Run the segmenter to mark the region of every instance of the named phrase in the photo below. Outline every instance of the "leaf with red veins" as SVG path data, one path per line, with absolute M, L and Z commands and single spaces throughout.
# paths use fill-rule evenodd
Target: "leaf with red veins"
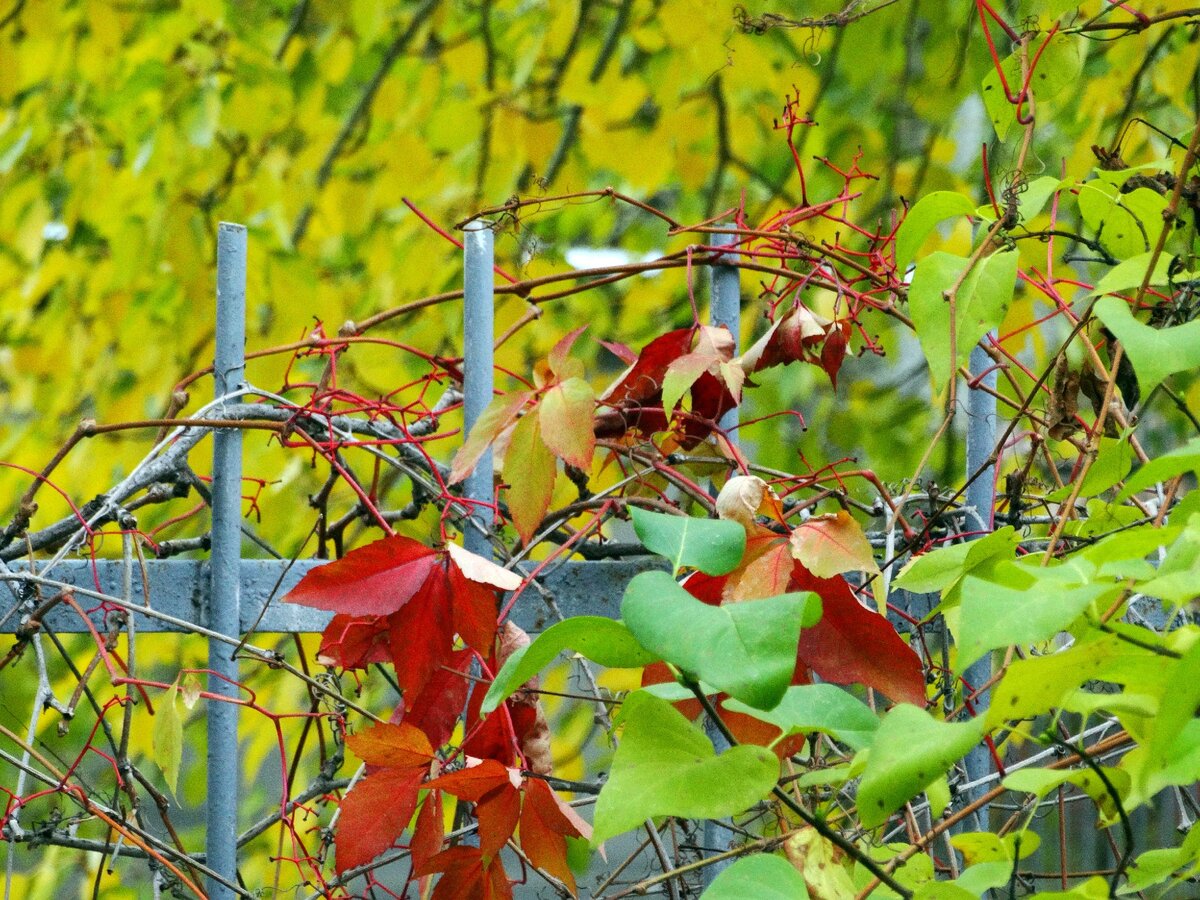
M 350 615 L 386 615 L 400 609 L 423 587 L 437 560 L 436 551 L 413 539 L 402 536 L 392 536 L 350 551 L 339 560 L 310 570 L 285 597 L 284 601 Z
M 773 366 L 799 361 L 812 361 L 815 346 L 826 338 L 829 321 L 819 317 L 798 301 L 791 309 L 774 323 L 763 336 L 742 355 L 739 361 L 746 374 L 751 374 Z
M 512 900 L 511 886 L 499 859 L 485 860 L 479 847 L 455 846 L 446 849 L 432 858 L 420 870 L 414 869 L 414 874 L 420 876 L 438 872 L 443 873 L 434 890 L 431 900 Z
M 840 684 L 861 683 L 880 691 L 894 701 L 925 705 L 925 682 L 920 658 L 900 637 L 886 618 L 860 604 L 848 583 L 840 576 L 828 579 L 817 578 L 797 562 L 790 589 L 798 591 L 811 590 L 821 596 L 823 613 L 820 621 L 814 627 L 801 631 L 798 656 L 824 680 Z
M 452 600 L 445 571 L 438 566 L 431 574 L 422 588 L 404 607 L 389 617 L 389 641 L 397 682 L 405 694 L 419 695 L 436 669 L 450 658 L 453 646 Z
M 794 557 L 817 578 L 827 578 L 850 571 L 879 572 L 871 547 L 861 527 L 847 511 L 841 510 L 836 513 L 812 517 L 792 531 L 790 541 Z
M 392 846 L 407 827 L 415 811 L 424 770 L 412 768 L 383 768 L 369 774 L 355 785 L 341 802 L 335 845 L 335 867 L 339 874 L 369 862 Z
M 519 413 L 531 396 L 530 392 L 516 392 L 494 397 L 478 418 L 466 439 L 456 454 L 452 463 L 450 478 L 450 483 L 454 484 L 463 480 L 474 468 L 479 459 L 500 433 L 517 418 Z
M 595 437 L 592 425 L 595 413 L 596 401 L 591 385 L 579 377 L 572 377 L 550 386 L 539 401 L 541 439 L 550 450 L 567 464 L 586 472 L 591 470 L 595 447 Z
M 558 379 L 563 380 L 573 378 L 581 374 L 581 363 L 568 357 L 571 349 L 576 341 L 589 326 L 582 325 L 567 334 L 557 342 L 548 355 L 548 363 L 551 370 Z
M 788 592 L 795 566 L 795 562 L 787 542 L 772 533 L 748 538 L 743 561 L 739 568 L 727 576 L 721 598 L 733 602 L 771 597 Z
M 524 544 L 528 545 L 537 530 L 551 502 L 557 471 L 556 459 L 541 436 L 539 408 L 535 408 L 518 421 L 505 455 L 503 475 L 509 487 L 507 491 L 508 509 L 514 525 Z
M 524 797 L 520 815 L 519 838 L 521 847 L 532 863 L 566 884 L 573 894 L 577 894 L 576 882 L 567 861 L 566 836 L 585 837 L 584 833 L 578 828 L 575 821 L 564 814 L 560 800 L 546 783 L 538 779 L 530 778 L 525 782 Z
M 324 631 L 316 659 L 320 664 L 348 669 L 365 668 L 372 663 L 387 662 L 391 659 L 387 635 L 387 616 L 372 616 L 360 617 L 338 614 L 330 622 Z
M 453 652 L 449 659 L 435 670 L 423 690 L 414 698 L 403 698 L 397 706 L 391 718 L 393 722 L 405 722 L 417 728 L 427 736 L 431 745 L 441 747 L 449 742 L 465 704 L 471 682 L 468 677 L 473 656 L 469 648 Z
M 693 329 L 687 328 L 669 332 L 656 338 L 644 347 L 630 366 L 600 398 L 602 404 L 610 408 L 597 417 L 595 431 L 596 437 L 618 437 L 630 428 L 637 428 L 646 433 L 665 430 L 668 418 L 660 410 L 639 408 L 661 406 L 661 398 L 666 371 L 671 362 L 690 352 Z

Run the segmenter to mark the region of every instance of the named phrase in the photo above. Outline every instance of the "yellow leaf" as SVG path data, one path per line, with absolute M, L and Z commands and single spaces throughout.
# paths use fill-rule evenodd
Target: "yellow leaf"
M 182 758 L 183 725 L 178 709 L 178 679 L 168 690 L 163 702 L 155 713 L 152 742 L 154 761 L 158 766 L 171 793 L 175 795 Z

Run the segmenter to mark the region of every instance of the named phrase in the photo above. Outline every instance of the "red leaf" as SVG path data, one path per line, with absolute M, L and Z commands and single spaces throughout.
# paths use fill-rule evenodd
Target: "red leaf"
M 519 774 L 493 759 L 485 759 L 478 764 L 453 772 L 443 774 L 428 783 L 428 787 L 438 789 L 470 802 L 478 802 L 486 794 L 504 785 L 515 787 L 514 779 L 519 782 Z
M 431 675 L 424 689 L 413 699 L 402 699 L 392 716 L 393 721 L 402 721 L 416 727 L 427 736 L 432 747 L 440 747 L 449 742 L 457 722 L 463 711 L 471 683 L 467 676 L 473 656 L 470 650 L 464 649 L 453 653 L 444 665 L 438 667 Z
M 433 790 L 427 793 L 418 815 L 410 847 L 413 872 L 420 870 L 440 851 L 444 836 L 444 818 L 441 791 Z
M 479 847 L 457 846 L 448 848 L 435 856 L 420 870 L 414 869 L 414 874 L 424 875 L 436 872 L 444 873 L 435 888 L 431 900 L 511 900 L 512 894 L 510 884 L 499 859 L 493 859 L 486 865 Z
M 567 862 L 566 835 L 581 837 L 582 833 L 576 827 L 574 823 L 563 814 L 553 790 L 544 782 L 538 779 L 531 778 L 526 781 L 520 819 L 520 845 L 532 863 L 565 883 L 573 893 L 578 893 L 574 876 Z
M 585 324 L 573 330 L 560 339 L 551 350 L 548 356 L 548 361 L 551 371 L 560 379 L 571 377 L 573 367 L 570 362 L 569 357 L 570 351 L 578 337 L 589 327 Z
M 285 597 L 285 601 L 350 615 L 385 615 L 403 607 L 425 582 L 436 561 L 436 551 L 403 535 L 386 538 L 349 552 L 342 559 L 310 570 Z
M 392 846 L 412 819 L 424 771 L 416 768 L 384 768 L 366 776 L 342 799 L 335 849 L 335 867 L 338 873 L 366 864 Z
M 490 858 L 499 853 L 516 829 L 520 813 L 521 801 L 521 794 L 511 783 L 507 783 L 489 792 L 476 804 L 475 813 L 478 823 L 481 850 L 485 858 Z
M 421 692 L 437 667 L 449 659 L 453 644 L 453 631 L 451 601 L 445 571 L 438 566 L 430 575 L 425 584 L 404 607 L 389 617 L 389 635 L 392 658 L 398 683 L 405 693 L 415 696 Z
M 797 302 L 742 356 L 742 364 L 748 375 L 766 368 L 798 361 L 814 361 L 813 348 L 826 338 L 829 322 L 821 320 L 804 305 Z
M 317 656 L 318 662 L 347 669 L 366 668 L 369 664 L 389 661 L 391 657 L 387 637 L 387 616 L 357 617 L 338 613 L 331 621 L 324 631 Z
M 636 361 L 638 357 L 637 353 L 623 343 L 600 340 L 598 342 L 616 356 L 628 366 L 633 365 Z
M 821 367 L 829 377 L 836 390 L 838 373 L 846 355 L 850 326 L 848 322 L 843 322 L 832 325 L 821 349 L 820 362 Z
M 486 691 L 477 688 L 471 692 L 465 724 L 467 736 L 464 741 L 461 749 L 465 754 L 481 759 L 488 759 L 510 764 L 515 758 L 515 740 L 505 715 L 499 709 L 480 720 L 480 708 Z M 498 671 L 498 666 L 488 666 L 492 672 Z
M 822 598 L 823 615 L 815 627 L 802 631 L 798 655 L 823 679 L 837 683 L 861 683 L 881 691 L 894 701 L 925 705 L 925 683 L 921 663 L 914 651 L 902 640 L 885 617 L 860 605 L 847 581 L 840 576 L 827 579 L 818 579 L 797 562 L 793 575 L 792 590 L 812 590 Z

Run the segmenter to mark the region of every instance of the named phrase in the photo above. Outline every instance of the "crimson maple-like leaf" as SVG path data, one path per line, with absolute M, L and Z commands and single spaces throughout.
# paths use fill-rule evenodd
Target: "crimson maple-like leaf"
M 511 885 L 498 857 L 486 861 L 479 847 L 455 846 L 446 849 L 429 860 L 419 869 L 413 869 L 416 875 L 443 873 L 434 890 L 431 900 L 512 900 Z
M 473 655 L 469 648 L 454 652 L 446 662 L 434 670 L 422 691 L 414 697 L 403 697 L 392 714 L 391 721 L 409 723 L 424 733 L 433 747 L 440 747 L 449 742 L 467 699 L 470 684 L 469 673 Z
M 521 847 L 532 863 L 562 881 L 574 893 L 578 893 L 575 880 L 567 861 L 566 836 L 579 837 L 585 836 L 576 823 L 563 812 L 564 805 L 545 782 L 535 778 L 530 778 L 525 781 L 524 796 L 520 814 L 519 837 Z
M 402 608 L 425 583 L 437 560 L 437 551 L 405 536 L 391 536 L 351 551 L 338 560 L 309 570 L 297 585 L 284 597 L 284 601 L 350 615 L 385 615 Z

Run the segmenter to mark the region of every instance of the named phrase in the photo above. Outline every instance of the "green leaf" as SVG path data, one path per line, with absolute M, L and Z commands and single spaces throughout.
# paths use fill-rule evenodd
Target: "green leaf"
M 703 900 L 806 900 L 809 896 L 804 879 L 789 862 L 778 856 L 762 854 L 740 858 L 717 876 L 701 896 Z
M 1000 251 L 980 260 L 962 280 L 955 295 L 955 334 L 956 352 L 951 360 L 950 335 L 950 303 L 945 297 L 967 267 L 969 259 L 939 251 L 920 261 L 910 285 L 908 299 L 910 311 L 936 390 L 941 390 L 965 360 L 971 349 L 988 331 L 999 326 L 1006 314 L 1015 289 L 1017 265 L 1017 251 Z
M 710 740 L 669 704 L 639 691 L 626 700 L 624 712 L 625 727 L 611 766 L 610 776 L 601 791 L 596 804 L 592 845 L 639 826 L 649 817 L 673 815 L 683 818 L 713 819 L 741 813 L 768 795 L 779 777 L 779 761 L 771 751 L 754 745 L 738 745 L 717 756 Z
M 1048 46 L 1038 54 L 1038 48 L 1027 51 L 1027 66 L 1033 66 L 1028 87 L 1035 100 L 1032 108 L 1037 110 L 1039 122 L 1045 121 L 1046 102 L 1059 97 L 1075 85 L 1083 63 L 1078 40 L 1065 34 L 1050 37 Z M 1001 142 L 1007 138 L 1016 122 L 1016 106 L 1009 101 L 998 73 L 993 64 L 981 83 L 981 91 L 987 113 Z M 1001 65 L 1009 91 L 1015 98 L 1022 90 L 1022 65 L 1019 51 L 1011 54 L 1002 61 Z M 1027 99 L 1021 109 L 1028 116 L 1032 106 Z M 1044 11 L 1044 4 L 1038 4 L 1040 11 Z
M 1139 288 L 1145 278 L 1153 252 L 1146 252 L 1130 258 L 1120 263 L 1104 275 L 1088 296 L 1099 295 Z M 1155 286 L 1168 284 L 1169 279 L 1168 274 L 1172 258 L 1169 254 L 1161 253 L 1158 259 L 1149 284 Z
M 1147 252 L 1154 245 L 1163 226 L 1162 214 L 1166 207 L 1167 198 L 1148 188 L 1138 188 L 1128 193 L 1121 193 L 1117 187 L 1102 181 L 1091 181 L 1079 185 L 1078 204 L 1085 224 L 1098 235 L 1101 244 L 1116 258 L 1126 260 Z
M 885 715 L 872 743 L 858 796 L 858 804 L 863 827 L 872 828 L 884 823 L 892 813 L 943 774 L 980 741 L 984 731 L 983 718 L 977 718 L 961 723 L 947 723 L 936 719 L 919 707 L 900 703 Z
M 963 582 L 958 637 L 958 667 L 961 672 L 990 650 L 1013 645 L 1025 645 L 1048 639 L 1069 626 L 1098 598 L 1117 589 L 1114 585 L 1085 583 L 1070 588 L 1038 582 L 1023 588 L 1015 588 L 967 575 Z
M 946 598 L 967 573 L 985 568 L 987 564 L 1003 559 L 1012 559 L 1020 539 L 1013 526 L 1005 526 L 988 535 L 971 542 L 945 546 L 913 558 L 906 564 L 893 583 L 894 587 L 917 593 L 941 591 Z
M 156 710 L 152 734 L 152 745 L 154 760 L 162 773 L 167 787 L 175 796 L 182 758 L 183 726 L 178 707 L 178 680 L 168 689 L 163 701 Z
M 1185 444 L 1150 461 L 1141 467 L 1128 479 L 1124 488 L 1117 497 L 1117 501 L 1122 501 L 1154 484 L 1166 481 L 1186 472 L 1200 470 L 1200 438 L 1194 438 Z
M 746 714 L 770 723 L 781 729 L 785 736 L 797 733 L 821 732 L 857 750 L 867 746 L 879 726 L 880 718 L 863 703 L 845 690 L 830 684 L 789 686 L 780 702 L 769 710 L 759 710 L 735 700 L 728 700 L 723 704 L 726 709 Z
M 1169 328 L 1157 329 L 1141 323 L 1132 314 L 1127 303 L 1117 298 L 1108 296 L 1095 301 L 1094 312 L 1121 343 L 1136 372 L 1143 396 L 1148 396 L 1151 391 L 1172 374 L 1200 367 L 1200 320 Z
M 1088 680 L 1099 678 L 1106 664 L 1114 658 L 1118 649 L 1116 636 L 1107 636 L 1090 643 L 1073 646 L 1069 649 L 1043 656 L 1036 656 L 1014 661 L 1009 667 L 999 685 L 995 688 L 987 714 L 989 727 L 1010 719 L 1026 719 L 1062 706 L 1068 696 Z
M 936 191 L 922 197 L 907 213 L 897 232 L 895 243 L 896 259 L 895 265 L 897 272 L 903 272 L 909 262 L 913 259 L 925 240 L 939 222 L 952 217 L 973 214 L 976 206 L 969 197 L 959 193 L 947 191 Z
M 1118 438 L 1102 437 L 1097 456 L 1088 471 L 1079 490 L 1080 496 L 1092 497 L 1110 489 L 1128 474 L 1134 457 L 1133 450 L 1128 441 Z M 1051 502 L 1060 502 L 1067 499 L 1074 488 L 1070 483 L 1046 496 Z
M 690 595 L 666 572 L 652 571 L 638 574 L 629 584 L 622 603 L 622 616 L 630 631 L 643 646 L 692 676 L 758 709 L 768 709 L 776 705 L 784 695 L 794 671 L 801 628 L 815 624 L 820 614 L 820 600 L 815 594 L 804 592 L 711 607 Z
M 659 513 L 633 507 L 630 512 L 638 538 L 649 550 L 670 560 L 676 571 L 684 566 L 694 567 L 709 575 L 724 575 L 734 570 L 740 563 L 745 550 L 745 528 L 737 522 L 717 519 L 703 519 Z
M 496 709 L 510 695 L 537 674 L 562 651 L 568 648 L 601 665 L 613 668 L 636 668 L 658 660 L 658 656 L 643 649 L 623 623 L 606 617 L 592 616 L 571 617 L 547 629 L 526 647 L 519 649 L 508 658 L 497 674 L 483 701 L 482 712 L 486 714 Z

